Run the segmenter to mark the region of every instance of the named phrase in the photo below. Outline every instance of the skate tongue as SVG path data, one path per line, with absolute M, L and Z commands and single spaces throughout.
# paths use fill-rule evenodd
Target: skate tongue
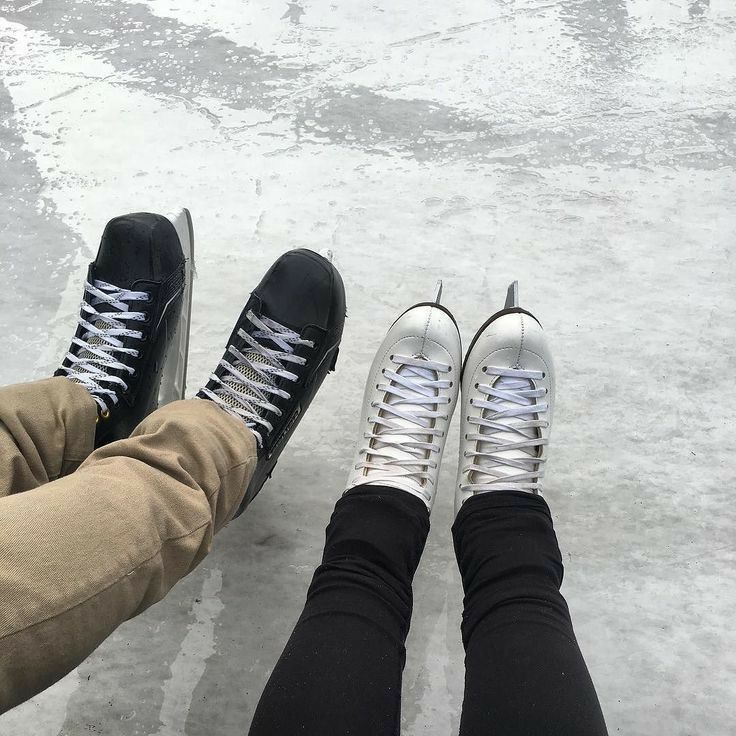
M 244 356 L 248 362 L 237 361 L 232 363 L 246 380 L 246 383 L 228 374 L 222 378 L 222 384 L 232 390 L 236 396 L 224 391 L 219 394 L 219 400 L 228 406 L 238 409 L 242 408 L 240 397 L 246 402 L 260 402 L 264 400 L 272 401 L 274 397 L 269 392 L 251 385 L 250 383 L 274 387 L 278 385 L 279 379 L 267 373 L 263 375 L 255 369 L 272 368 L 281 370 L 285 367 L 276 356 L 256 350 L 245 338 L 238 334 L 231 345 Z M 253 335 L 260 331 L 256 329 L 250 335 L 257 343 L 268 351 L 280 353 L 284 352 L 284 344 L 277 342 L 274 338 L 261 334 L 258 338 Z M 258 320 L 266 319 L 269 324 L 275 324 L 279 327 L 285 327 L 266 315 L 253 313 L 253 317 Z M 264 418 L 270 410 L 256 405 L 253 412 Z M 297 370 L 298 365 L 290 364 L 289 371 Z M 293 335 L 287 341 L 298 335 L 292 331 Z M 225 359 L 234 361 L 234 356 Z M 294 351 L 298 347 L 293 345 Z
M 247 399 L 255 399 L 260 400 L 261 398 L 255 389 L 234 379 L 226 379 L 222 382 L 239 394 Z M 263 365 L 276 366 L 276 361 L 270 361 L 263 355 L 252 350 L 247 350 L 242 353 L 248 360 L 257 365 Z M 245 364 L 238 364 L 238 371 L 247 378 L 258 383 L 267 383 L 266 379 L 249 366 Z M 239 407 L 238 401 L 234 397 L 224 393 L 221 397 L 224 403 L 234 407 Z M 266 409 L 261 409 L 257 412 L 262 416 L 266 413 Z M 269 340 L 264 340 L 263 343 L 273 343 Z
M 110 314 L 114 316 L 122 311 L 110 303 L 91 298 L 89 302 L 100 315 L 92 324 L 99 330 L 108 330 L 115 326 L 113 322 L 104 318 L 104 314 Z M 83 363 L 78 363 L 71 367 L 72 372 L 68 376 L 70 380 L 77 382 L 82 383 L 74 378 L 73 373 L 87 373 L 88 367 Z M 91 335 L 86 341 L 88 345 L 95 347 L 109 345 L 110 343 L 98 336 Z M 82 348 L 76 356 L 83 360 L 98 360 L 100 359 L 88 350 Z M 99 288 L 99 279 L 96 278 L 91 284 Z M 100 274 L 95 273 L 96 277 Z
M 425 470 L 425 466 L 419 463 L 414 464 L 410 461 L 426 459 L 429 455 L 429 451 L 424 451 L 420 458 L 402 449 L 404 443 L 431 442 L 433 437 L 426 435 L 416 433 L 420 425 L 405 418 L 392 416 L 391 421 L 395 429 L 407 428 L 415 433 L 400 434 L 393 431 L 386 436 L 387 444 L 381 442 L 381 453 L 392 457 L 397 460 L 409 461 L 405 467 L 414 467 L 418 473 Z M 410 414 L 417 411 L 417 405 L 409 403 L 401 396 L 390 394 L 385 403 L 397 409 Z M 401 365 L 396 372 L 402 376 L 416 374 L 417 369 L 406 365 Z M 431 380 L 437 380 L 436 372 L 426 370 L 427 376 Z M 380 437 L 382 433 L 380 429 L 377 433 Z
M 487 458 L 479 457 L 476 462 L 478 466 L 487 467 L 489 471 L 488 475 L 475 470 L 474 483 L 487 483 L 499 477 L 506 477 L 510 478 L 522 472 L 517 466 L 503 464 L 502 460 L 527 460 L 538 457 L 536 448 L 525 448 L 503 449 L 503 444 L 514 444 L 526 439 L 537 439 L 536 429 L 531 428 L 500 430 L 489 427 L 481 426 L 478 433 L 489 436 L 489 442 L 482 441 L 478 443 L 478 452 L 491 453 L 498 457 L 497 461 Z M 496 409 L 484 409 L 482 417 L 489 420 L 496 412 L 517 409 L 520 404 L 496 397 L 492 400 Z M 502 376 L 494 383 L 494 388 L 501 389 L 519 389 L 518 379 L 510 379 Z M 509 426 L 513 426 L 520 420 L 516 418 L 507 418 Z M 533 388 L 531 381 L 525 381 L 525 388 Z M 532 399 L 526 399 L 525 403 L 530 405 L 534 403 Z

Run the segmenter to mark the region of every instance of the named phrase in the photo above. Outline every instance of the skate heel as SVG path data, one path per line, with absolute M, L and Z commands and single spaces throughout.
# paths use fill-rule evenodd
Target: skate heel
M 468 361 L 467 360 L 478 340 L 484 333 L 491 323 L 503 316 L 510 314 L 523 314 L 527 315 L 536 321 L 541 326 L 541 324 L 534 314 L 520 306 L 519 301 L 519 283 L 515 280 L 508 286 L 504 305 L 502 309 L 491 316 L 478 330 L 472 340 L 465 359 L 463 367 L 463 375 Z
M 539 321 L 533 313 L 521 307 L 519 303 L 519 284 L 517 280 L 515 280 L 508 286 L 506 298 L 503 311 L 504 312 L 508 310 L 515 311 L 519 311 L 529 315 L 536 321 L 539 323 Z
M 504 309 L 519 308 L 519 284 L 517 279 L 508 286 Z
M 193 278 L 195 274 L 193 225 L 190 212 L 184 208 L 177 213 L 168 217 L 177 232 L 185 259 L 185 282 L 182 307 L 175 335 L 166 354 L 164 368 L 159 389 L 159 406 L 185 398 L 190 333 Z
M 441 299 L 443 291 L 443 282 L 440 278 L 436 283 L 433 299 L 430 301 L 425 301 L 417 303 L 402 312 L 394 321 L 391 326 L 395 325 L 404 315 L 414 309 L 422 307 L 431 307 L 440 310 L 449 316 L 457 327 L 457 323 L 455 317 L 449 309 L 441 303 Z

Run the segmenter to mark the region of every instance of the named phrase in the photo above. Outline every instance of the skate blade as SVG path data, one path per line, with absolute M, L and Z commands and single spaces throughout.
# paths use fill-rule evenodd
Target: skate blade
M 513 281 L 508 287 L 507 291 L 506 300 L 504 305 L 504 309 L 507 309 L 519 307 L 519 285 L 518 281 Z
M 194 240 L 191 213 L 184 208 L 177 213 L 168 216 L 176 231 L 186 260 L 185 271 L 185 282 L 182 309 L 175 335 L 167 352 L 159 392 L 159 406 L 185 398 L 190 334 L 193 279 L 196 272 L 194 257 Z

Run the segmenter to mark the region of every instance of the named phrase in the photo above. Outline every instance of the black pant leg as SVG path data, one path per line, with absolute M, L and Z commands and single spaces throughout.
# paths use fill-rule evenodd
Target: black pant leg
M 607 732 L 598 699 L 574 633 L 567 605 L 560 592 L 563 567 L 549 509 L 543 498 L 526 493 L 501 491 L 478 495 L 464 503 L 453 526 L 455 549 L 465 592 L 462 632 L 466 655 L 466 681 L 460 736 L 487 736 L 490 732 L 499 736 L 605 736 Z
M 405 656 L 404 644 L 409 629 L 412 607 L 412 580 L 423 550 L 429 528 L 429 514 L 421 500 L 405 492 L 391 488 L 363 486 L 352 490 L 338 501 L 327 531 L 323 562 L 315 572 L 302 614 L 266 686 L 252 721 L 250 736 L 298 734 L 302 736 L 398 736 L 400 724 L 401 685 Z

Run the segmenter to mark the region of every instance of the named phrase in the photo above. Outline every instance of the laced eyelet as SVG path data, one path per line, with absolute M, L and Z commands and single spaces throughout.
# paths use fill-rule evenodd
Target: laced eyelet
M 478 383 L 480 382 L 476 382 L 474 387 L 476 388 L 474 389 L 478 389 L 480 384 Z
M 110 416 L 110 412 L 107 408 L 99 413 L 100 418 L 107 420 Z
M 546 372 L 542 372 L 542 377 L 543 379 L 546 378 Z

